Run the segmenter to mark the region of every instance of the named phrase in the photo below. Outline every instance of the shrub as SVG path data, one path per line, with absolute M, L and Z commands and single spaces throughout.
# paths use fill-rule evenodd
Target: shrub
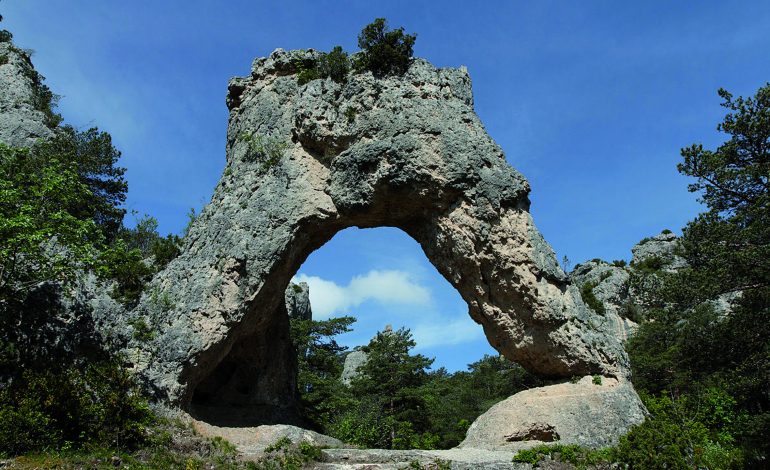
M 602 315 L 606 313 L 606 311 L 603 303 L 597 298 L 593 292 L 593 290 L 598 284 L 590 281 L 585 283 L 581 286 L 580 291 L 582 299 L 586 305 L 597 313 Z
M 403 28 L 389 30 L 386 20 L 382 18 L 378 18 L 364 28 L 358 36 L 358 44 L 362 51 L 357 58 L 355 67 L 358 71 L 369 70 L 376 76 L 397 75 L 403 75 L 408 69 L 413 53 L 413 47 L 416 40 L 416 35 L 405 34 Z
M 27 371 L 9 387 L 0 392 L 0 454 L 17 455 L 26 452 L 61 447 L 77 448 L 87 444 L 108 446 L 112 448 L 125 449 L 134 448 L 145 440 L 147 426 L 155 420 L 146 403 L 140 396 L 128 372 L 115 362 L 102 362 L 84 367 L 69 367 L 63 370 Z
M 0 42 L 11 42 L 13 35 L 7 30 L 2 29 L 4 30 L 0 30 Z
M 615 267 L 625 267 L 627 264 L 626 260 L 625 260 L 619 259 L 621 260 L 613 260 L 611 264 Z
M 284 155 L 288 148 L 288 144 L 280 138 L 269 135 L 265 135 L 251 132 L 242 133 L 241 139 L 248 144 L 248 152 L 246 156 L 247 161 L 255 162 L 262 161 L 262 170 L 265 171 L 277 165 L 280 160 Z
M 321 78 L 331 78 L 334 82 L 343 83 L 347 80 L 347 75 L 350 69 L 350 62 L 347 53 L 343 50 L 341 46 L 335 46 L 331 52 L 321 55 L 318 66 L 318 73 Z
M 532 448 L 519 451 L 513 458 L 513 462 L 524 463 L 528 463 L 536 466 L 547 457 L 549 457 L 554 460 L 571 464 L 577 468 L 582 469 L 612 462 L 613 460 L 613 450 L 608 448 L 595 450 L 582 447 L 575 445 L 565 445 L 559 444 L 547 445 L 543 444 Z

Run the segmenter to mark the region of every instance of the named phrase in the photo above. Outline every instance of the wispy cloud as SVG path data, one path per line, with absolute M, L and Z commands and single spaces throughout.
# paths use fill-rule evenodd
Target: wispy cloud
M 480 339 L 484 336 L 482 327 L 474 322 L 466 313 L 453 318 L 443 318 L 439 321 L 434 323 L 425 323 L 415 326 L 412 330 L 413 335 L 417 345 L 417 350 L 441 346 L 455 345 L 475 341 Z
M 331 281 L 315 276 L 309 276 L 303 273 L 296 275 L 292 282 L 306 282 L 310 287 L 310 300 L 315 318 L 324 319 L 336 314 L 347 313 L 349 309 L 360 305 L 367 301 L 373 301 L 383 304 L 396 304 L 420 306 L 427 306 L 431 304 L 431 297 L 430 290 L 416 281 L 408 272 L 396 270 L 372 270 L 363 275 L 353 277 L 347 285 L 343 286 Z

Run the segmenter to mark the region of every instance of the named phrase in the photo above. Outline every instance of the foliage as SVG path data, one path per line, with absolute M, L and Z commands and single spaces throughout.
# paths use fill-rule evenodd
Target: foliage
M 536 466 L 545 459 L 549 458 L 556 461 L 568 463 L 579 469 L 584 469 L 602 464 L 606 464 L 613 461 L 613 449 L 598 449 L 598 450 L 586 448 L 576 445 L 550 444 L 552 445 L 542 444 L 529 449 L 520 450 L 513 458 L 513 462 L 524 463 L 528 463 Z
M 598 284 L 597 282 L 587 281 L 580 287 L 580 291 L 583 302 L 590 308 L 600 315 L 604 315 L 606 311 L 604 304 L 595 296 L 593 290 Z
M 121 154 L 112 144 L 111 136 L 105 132 L 100 132 L 96 127 L 81 132 L 70 126 L 63 126 L 57 130 L 53 138 L 39 143 L 34 146 L 31 153 L 39 163 L 56 160 L 72 165 L 80 180 L 90 190 L 91 198 L 63 207 L 72 215 L 81 219 L 91 218 L 102 230 L 108 242 L 114 240 L 120 228 L 125 211 L 120 206 L 126 199 L 127 183 L 124 177 L 125 169 L 116 165 Z
M 145 286 L 154 275 L 162 269 L 174 258 L 179 255 L 181 240 L 178 236 L 170 234 L 162 238 L 157 231 L 158 223 L 155 218 L 146 215 L 137 221 L 137 225 L 133 229 L 121 227 L 114 243 L 102 250 L 99 256 L 99 264 L 96 271 L 101 278 L 115 281 L 113 292 L 113 297 L 129 306 L 134 306 L 139 300 Z
M 770 185 L 770 85 L 765 85 L 752 99 L 734 98 L 724 90 L 718 91 L 728 112 L 718 129 L 730 137 L 713 152 L 695 144 L 682 150 L 683 161 L 678 168 L 683 174 L 697 178 L 689 190 L 699 192 L 708 210 L 687 225 L 683 231 L 680 254 L 689 264 L 675 273 L 657 273 L 659 282 L 654 291 L 658 307 L 647 313 L 653 321 L 644 323 L 628 344 L 635 387 L 652 395 L 648 406 L 657 410 L 651 419 L 633 431 L 621 445 L 630 461 L 642 462 L 645 455 L 688 468 L 697 465 L 719 468 L 736 467 L 743 458 L 746 466 L 762 466 L 770 456 L 770 446 L 766 438 L 770 433 L 770 329 L 767 319 L 770 314 Z M 711 301 L 721 295 L 733 295 L 729 312 L 716 311 Z M 710 415 L 702 415 L 702 409 L 711 409 Z
M 385 431 L 384 441 L 376 442 L 384 448 L 411 448 L 423 444 L 431 436 L 422 436 L 427 430 L 428 423 L 425 414 L 425 401 L 420 389 L 426 382 L 428 376 L 426 370 L 434 360 L 418 355 L 409 354 L 415 343 L 409 330 L 402 328 L 395 331 L 387 331 L 378 333 L 363 350 L 367 353 L 367 361 L 358 369 L 359 373 L 351 382 L 351 393 L 368 404 Z
M 468 428 L 475 419 L 496 403 L 522 390 L 542 385 L 542 381 L 519 366 L 500 356 L 485 355 L 483 358 L 469 365 L 468 370 L 449 373 L 443 368 L 430 372 L 426 383 L 422 388 L 422 394 L 425 400 L 429 424 L 429 431 L 439 437 L 436 448 L 453 448 L 464 439 Z
M 0 301 L 10 305 L 21 301 L 30 287 L 47 280 L 58 280 L 66 285 L 74 281 L 78 268 L 91 266 L 95 262 L 96 250 L 102 240 L 101 234 L 93 220 L 79 218 L 67 209 L 89 204 L 92 194 L 86 184 L 80 180 L 75 165 L 52 158 L 43 159 L 25 149 L 10 148 L 0 143 Z
M 627 264 L 626 260 L 620 259 L 618 260 L 613 260 L 611 264 L 612 266 L 617 267 L 625 267 Z
M 350 331 L 350 326 L 356 319 L 350 316 L 319 321 L 291 318 L 291 338 L 297 352 L 298 364 L 298 376 L 297 381 L 302 405 L 307 418 L 320 428 L 325 428 L 339 411 L 338 407 L 345 402 L 345 396 L 340 390 L 339 378 L 342 371 L 342 359 L 340 355 L 346 348 L 338 344 L 334 337 L 340 334 Z
M 297 80 L 299 85 L 303 85 L 313 80 L 329 78 L 338 83 L 345 83 L 348 74 L 350 70 L 350 60 L 347 53 L 343 50 L 341 46 L 336 46 L 328 53 L 320 53 L 317 60 L 310 58 L 295 58 L 293 64 L 297 72 Z
M 341 46 L 335 46 L 329 53 L 325 53 L 320 56 L 318 66 L 318 73 L 321 78 L 329 78 L 338 83 L 345 83 L 350 68 L 350 61 L 347 53 L 343 50 Z
M 622 437 L 616 449 L 616 461 L 634 468 L 716 468 L 725 469 L 742 467 L 743 459 L 741 451 L 733 445 L 734 439 L 731 433 L 732 423 L 735 419 L 734 401 L 722 391 L 711 389 L 699 398 L 697 403 L 693 403 L 694 397 L 672 398 L 664 395 L 659 398 L 643 397 L 646 405 L 652 416 L 639 426 L 634 427 L 628 435 Z
M 146 426 L 152 423 L 152 414 L 139 394 L 128 373 L 114 362 L 88 364 L 85 368 L 72 366 L 62 370 L 25 371 L 21 378 L 0 392 L 0 454 L 12 455 L 49 448 L 80 447 L 87 444 L 104 445 L 122 449 L 131 449 L 144 441 Z
M 289 146 L 287 143 L 278 137 L 251 132 L 244 132 L 241 136 L 241 140 L 247 143 L 248 147 L 248 152 L 246 156 L 246 160 L 252 162 L 261 162 L 263 172 L 277 165 L 285 153 Z
M 320 460 L 321 456 L 321 448 L 304 441 L 295 445 L 290 441 L 288 437 L 283 437 L 263 450 L 266 455 L 254 463 L 248 464 L 246 468 L 258 470 L 301 470 L 306 464 Z
M 602 376 L 600 375 L 593 375 L 592 378 L 592 383 L 595 385 L 602 385 Z
M 413 47 L 417 36 L 413 34 L 405 34 L 402 27 L 394 30 L 390 30 L 384 18 L 377 18 L 370 24 L 364 27 L 358 37 L 358 44 L 362 51 L 356 58 L 354 66 L 358 71 L 369 70 L 376 76 L 397 75 L 403 75 L 408 69 L 413 53 Z

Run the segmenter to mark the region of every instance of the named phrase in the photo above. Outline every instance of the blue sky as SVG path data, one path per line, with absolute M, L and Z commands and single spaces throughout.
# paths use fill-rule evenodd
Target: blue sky
M 364 25 L 379 16 L 418 35 L 415 53 L 439 66 L 467 66 L 472 77 L 476 110 L 492 137 L 502 146 L 510 163 L 530 179 L 533 218 L 559 256 L 567 255 L 573 263 L 596 257 L 607 259 L 629 258 L 632 244 L 667 227 L 677 231 L 700 210 L 695 197 L 686 191 L 687 180 L 675 172 L 680 148 L 696 141 L 712 147 L 722 140 L 714 129 L 723 112 L 715 91 L 721 86 L 736 94 L 748 95 L 770 80 L 770 1 L 736 2 L 488 1 L 313 1 L 299 2 L 131 1 L 3 0 L 0 9 L 19 46 L 36 50 L 33 62 L 55 92 L 63 95 L 59 109 L 67 122 L 83 127 L 95 125 L 110 132 L 123 155 L 130 187 L 127 208 L 157 216 L 162 231 L 179 232 L 186 223 L 186 211 L 205 205 L 223 168 L 227 112 L 224 102 L 228 78 L 247 74 L 253 57 L 268 55 L 274 48 L 356 49 L 356 35 Z M 341 233 L 309 258 L 297 275 L 327 289 L 313 300 L 328 315 L 350 312 L 361 318 L 356 333 L 344 338 L 349 345 L 359 343 L 387 323 L 410 326 L 424 346 L 420 352 L 437 357 L 437 364 L 457 369 L 489 351 L 479 327 L 468 323 L 464 302 L 427 261 L 416 242 L 394 229 L 351 230 Z M 404 295 L 382 295 L 387 289 Z

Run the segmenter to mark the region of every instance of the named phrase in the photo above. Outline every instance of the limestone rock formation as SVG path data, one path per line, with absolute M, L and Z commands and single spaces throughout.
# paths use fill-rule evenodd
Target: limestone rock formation
M 570 382 L 522 391 L 495 405 L 473 423 L 460 447 L 496 450 L 517 450 L 544 443 L 576 444 L 594 448 L 599 448 L 615 444 L 618 437 L 628 432 L 631 426 L 641 423 L 645 419 L 646 410 L 629 382 L 612 378 L 601 378 L 601 384 L 596 384 L 594 378 L 587 376 L 574 383 Z
M 312 319 L 312 311 L 309 296 L 309 287 L 307 283 L 302 282 L 297 284 L 293 283 L 290 283 L 285 292 L 285 303 L 288 316 L 293 319 L 310 320 Z
M 625 378 L 628 372 L 626 353 L 601 319 L 584 305 L 577 290 L 557 264 L 553 251 L 537 230 L 529 213 L 529 185 L 523 176 L 513 169 L 474 113 L 470 79 L 465 69 L 440 69 L 416 58 L 404 76 L 376 78 L 369 73 L 351 74 L 343 85 L 323 78 L 299 86 L 295 75 L 297 59 L 316 56 L 315 51 L 278 51 L 254 61 L 250 76 L 231 79 L 227 101 L 230 117 L 227 139 L 227 165 L 210 203 L 192 225 L 181 255 L 153 280 L 135 313 L 147 318 L 159 335 L 141 348 L 152 358 L 140 372 L 161 397 L 193 410 L 226 407 L 255 410 L 266 407 L 293 408 L 295 398 L 293 353 L 290 347 L 284 289 L 305 258 L 345 227 L 397 226 L 418 241 L 433 264 L 468 303 L 470 317 L 482 325 L 490 344 L 510 359 L 541 375 L 560 377 L 595 373 Z
M 676 254 L 679 243 L 678 237 L 674 234 L 668 231 L 664 231 L 658 235 L 644 239 L 632 248 L 632 259 L 631 264 L 636 265 L 652 259 L 658 260 L 663 269 L 674 271 L 687 265 L 685 260 Z
M 341 376 L 342 384 L 349 385 L 354 378 L 358 376 L 358 369 L 364 365 L 367 361 L 368 357 L 367 353 L 357 348 L 346 355 Z
M 54 133 L 46 124 L 46 117 L 44 113 L 36 108 L 35 104 L 38 99 L 33 78 L 35 73 L 29 55 L 9 42 L 0 42 L 0 141 L 12 147 L 29 147 L 38 139 L 51 137 Z

